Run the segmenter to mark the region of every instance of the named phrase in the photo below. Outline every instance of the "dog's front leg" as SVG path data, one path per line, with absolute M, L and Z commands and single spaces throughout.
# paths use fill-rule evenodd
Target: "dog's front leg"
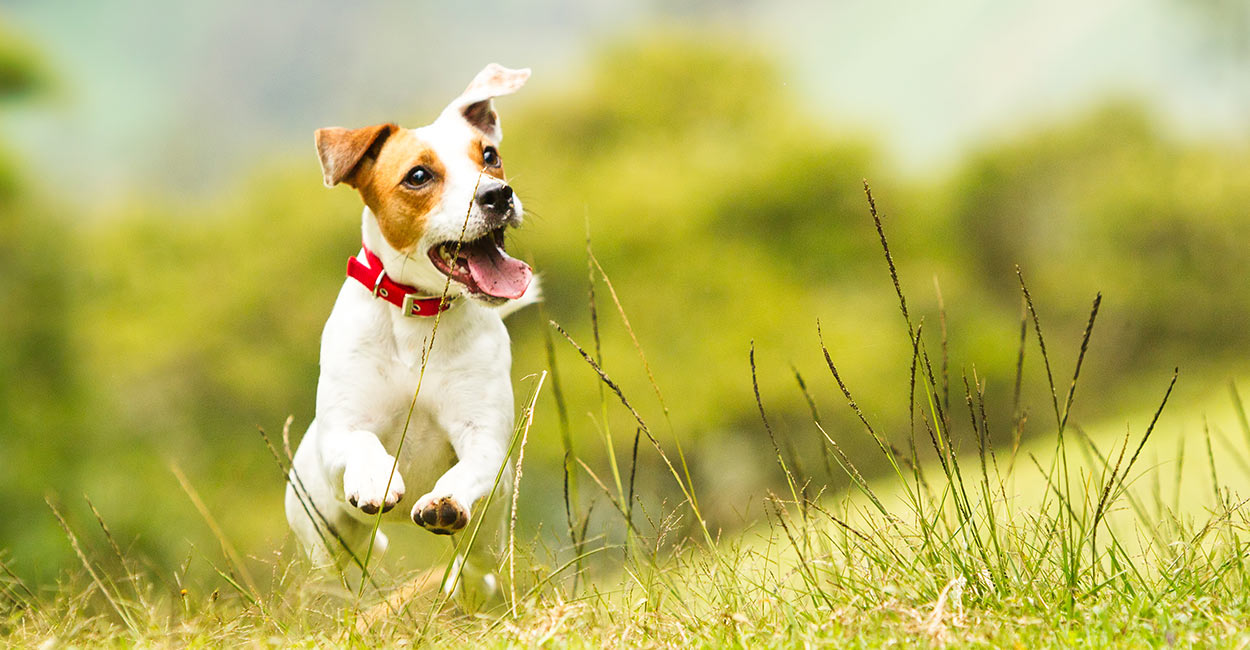
M 481 408 L 480 404 L 469 413 L 454 408 L 440 417 L 458 461 L 437 480 L 432 490 L 417 500 L 410 514 L 416 523 L 436 534 L 452 534 L 464 528 L 468 523 L 476 503 L 490 492 L 507 458 L 507 447 L 510 430 L 510 398 L 507 406 L 500 404 L 493 408 Z M 508 482 L 506 478 L 500 482 L 506 486 Z
M 321 449 L 331 477 L 341 477 L 343 498 L 347 503 L 369 515 L 390 510 L 403 498 L 405 489 L 404 482 L 395 465 L 395 458 L 388 453 L 376 435 L 372 431 L 358 430 L 341 431 L 328 435 Z
M 347 426 L 335 413 L 328 413 L 313 422 L 295 454 L 286 502 L 287 518 L 303 546 L 317 565 L 339 564 L 346 567 L 348 556 L 355 554 L 362 559 L 372 529 L 371 516 L 381 510 L 389 510 L 404 496 L 404 483 L 399 473 L 391 475 L 394 459 L 384 448 L 376 435 L 364 428 Z M 388 539 L 378 530 L 373 547 L 375 556 L 385 551 Z

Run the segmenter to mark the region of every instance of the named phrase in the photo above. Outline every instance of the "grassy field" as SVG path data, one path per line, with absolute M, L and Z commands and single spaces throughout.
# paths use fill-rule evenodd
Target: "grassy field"
M 1173 383 L 1158 386 L 1159 408 L 1083 429 L 1069 420 L 1099 304 L 1095 298 L 1080 350 L 1049 351 L 1023 275 L 1019 358 L 1029 357 L 1028 371 L 1044 375 L 1043 412 L 1028 413 L 1020 393 L 989 397 L 973 370 L 956 374 L 945 354 L 945 328 L 914 322 L 900 289 L 901 316 L 914 351 L 909 383 L 910 431 L 879 431 L 857 405 L 827 348 L 820 351 L 843 396 L 890 469 L 869 481 L 857 468 L 876 461 L 845 455 L 812 399 L 811 432 L 825 438 L 824 458 L 800 462 L 774 430 L 757 392 L 761 432 L 772 440 L 776 470 L 788 488 L 743 505 L 764 513 L 754 525 L 728 534 L 705 526 L 701 504 L 716 499 L 691 480 L 680 445 L 662 446 L 627 394 L 596 361 L 597 342 L 575 341 L 553 322 L 551 346 L 575 346 L 602 387 L 602 409 L 626 409 L 638 424 L 627 440 L 602 430 L 609 453 L 606 466 L 592 467 L 570 456 L 566 481 L 567 522 L 545 522 L 560 534 L 517 538 L 515 500 L 495 504 L 513 515 L 497 574 L 503 579 L 498 599 L 484 604 L 444 596 L 437 584 L 450 576 L 451 547 L 433 571 L 314 577 L 288 547 L 267 558 L 240 558 L 223 533 L 218 549 L 199 549 L 180 567 L 155 567 L 127 552 L 98 516 L 99 530 L 74 529 L 53 507 L 81 564 L 67 569 L 56 589 L 32 589 L 5 567 L 0 572 L 0 633 L 5 644 L 46 648 L 64 645 L 181 646 L 631 646 L 686 647 L 836 645 L 1148 646 L 1179 645 L 1242 647 L 1250 643 L 1244 624 L 1247 613 L 1247 478 L 1250 474 L 1250 425 L 1236 387 L 1206 403 L 1170 404 Z M 561 392 L 561 376 L 543 374 L 528 389 L 514 439 L 517 499 L 525 499 L 524 452 L 538 391 Z M 681 499 L 665 503 L 633 493 L 638 454 L 657 454 Z M 797 468 L 825 461 L 846 475 L 842 487 L 824 489 Z M 212 562 L 218 578 L 207 585 L 186 581 L 191 562 Z M 986 399 L 1010 400 L 1012 422 L 987 422 Z M 1019 442 L 1026 418 L 1045 421 L 1051 435 Z M 876 222 L 889 274 L 900 285 L 880 221 Z M 578 507 L 578 492 L 598 495 L 599 513 Z M 629 324 L 608 283 L 613 313 Z M 214 517 L 186 490 L 210 527 Z M 486 542 L 461 534 L 460 545 Z M 287 462 L 275 440 L 274 459 Z

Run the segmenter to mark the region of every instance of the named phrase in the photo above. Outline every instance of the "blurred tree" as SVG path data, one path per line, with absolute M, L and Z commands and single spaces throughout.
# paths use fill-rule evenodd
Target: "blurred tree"
M 0 102 L 22 100 L 43 90 L 49 85 L 50 78 L 42 58 L 38 54 L 35 48 L 22 39 L 0 19 Z
M 674 427 L 711 440 L 753 419 L 749 403 L 727 409 L 724 404 L 740 402 L 747 377 L 746 350 L 753 338 L 769 349 L 779 341 L 793 341 L 797 328 L 812 339 L 813 321 L 796 322 L 793 313 L 812 314 L 819 295 L 848 286 L 874 247 L 860 180 L 865 176 L 882 177 L 875 148 L 866 138 L 833 133 L 819 116 L 807 114 L 769 58 L 745 45 L 669 32 L 610 46 L 591 65 L 589 75 L 563 93 L 533 101 L 505 118 L 506 129 L 519 134 L 508 145 L 518 189 L 538 216 L 517 237 L 521 250 L 528 248 L 547 279 L 548 310 L 583 340 L 588 340 L 584 250 L 587 222 L 596 252 L 615 282 L 661 386 L 682 395 L 682 409 L 673 409 Z M 647 379 L 628 338 L 608 337 L 604 354 L 623 384 L 647 391 Z M 542 365 L 541 329 L 518 327 L 517 366 L 531 370 Z M 794 379 L 783 374 L 762 379 L 791 406 L 802 400 L 789 386 Z M 591 384 L 576 389 L 583 397 L 597 393 Z M 609 311 L 603 326 L 617 327 Z
M 1250 237 L 1250 160 L 1240 148 L 1179 142 L 1168 138 L 1139 106 L 1114 102 L 1084 117 L 993 148 L 974 157 L 955 180 L 953 213 L 955 233 L 976 252 L 966 258 L 980 284 L 992 287 L 1005 310 L 1019 302 L 1013 265 L 1021 264 L 1039 292 L 1063 318 L 1079 322 L 1093 294 L 1101 289 L 1111 299 L 1114 337 L 1100 343 L 1100 355 L 1120 370 L 1160 362 L 1160 355 L 1201 365 L 1250 353 L 1250 286 L 1242 280 L 1250 255 L 1244 244 Z
M 72 476 L 75 459 L 74 431 L 83 424 L 82 386 L 77 368 L 72 336 L 82 304 L 75 301 L 69 278 L 73 271 L 73 237 L 64 223 L 27 191 L 12 153 L 0 148 L 0 259 L 0 378 L 0 455 L 6 467 L 0 476 L 0 538 L 21 559 L 23 567 L 41 563 L 44 576 L 55 575 L 55 560 L 69 549 L 45 543 L 55 526 L 41 505 L 44 491 L 61 476 Z M 0 25 L 0 105 L 32 99 L 49 84 L 47 74 L 36 51 Z M 60 466 L 63 471 L 47 471 Z

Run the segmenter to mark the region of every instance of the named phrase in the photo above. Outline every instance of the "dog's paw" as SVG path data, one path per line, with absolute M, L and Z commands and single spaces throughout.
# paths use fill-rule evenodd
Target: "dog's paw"
M 392 473 L 395 461 L 391 455 L 379 455 L 375 458 L 349 463 L 345 468 L 343 479 L 344 497 L 349 504 L 370 515 L 391 510 L 403 497 L 405 488 L 403 480 L 398 472 Z
M 419 525 L 435 534 L 449 535 L 462 529 L 467 525 L 470 513 L 453 498 L 449 496 L 437 497 L 432 493 L 424 496 L 418 500 L 411 513 L 412 519 Z

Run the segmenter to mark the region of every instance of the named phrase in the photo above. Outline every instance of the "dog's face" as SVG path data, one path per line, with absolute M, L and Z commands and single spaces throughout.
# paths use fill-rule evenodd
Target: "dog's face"
M 410 264 L 420 265 L 421 277 L 450 277 L 454 293 L 464 293 L 492 304 L 521 297 L 533 276 L 527 264 L 508 256 L 504 250 L 505 228 L 521 224 L 522 204 L 506 181 L 499 145 L 502 135 L 491 98 L 515 92 L 529 76 L 529 70 L 510 70 L 493 63 L 482 70 L 462 95 L 452 102 L 432 124 L 411 130 L 385 124 L 355 129 L 329 128 L 316 131 L 316 142 L 327 187 L 342 182 L 356 188 L 375 218 L 385 241 Z

